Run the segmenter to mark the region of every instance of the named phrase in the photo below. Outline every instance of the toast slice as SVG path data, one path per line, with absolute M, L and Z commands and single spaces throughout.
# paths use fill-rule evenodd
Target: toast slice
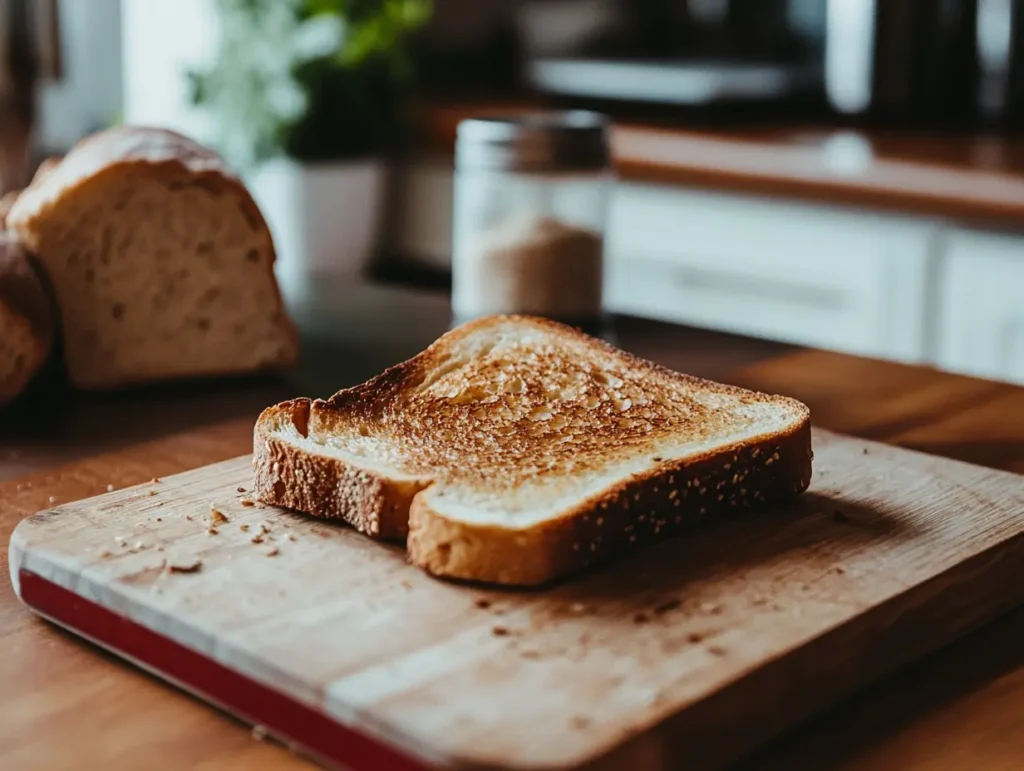
M 326 518 L 344 520 L 374 538 L 406 540 L 410 560 L 434 575 L 508 585 L 540 585 L 635 546 L 664 538 L 693 518 L 798 495 L 810 485 L 812 453 L 809 411 L 802 403 L 782 396 L 770 396 L 674 373 L 558 323 L 526 316 L 491 316 L 459 326 L 411 359 L 358 386 L 340 391 L 327 400 L 296 399 L 266 409 L 257 421 L 254 436 L 255 492 L 262 501 Z

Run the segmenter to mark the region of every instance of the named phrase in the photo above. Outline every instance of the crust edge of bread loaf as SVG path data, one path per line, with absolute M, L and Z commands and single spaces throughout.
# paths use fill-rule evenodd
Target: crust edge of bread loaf
M 693 511 L 682 505 L 699 497 L 696 512 L 711 517 L 754 503 L 767 503 L 797 496 L 809 487 L 813 457 L 810 414 L 807 406 L 789 397 L 765 394 L 676 372 L 634 356 L 559 323 L 531 317 L 507 316 L 478 319 L 451 331 L 422 352 L 363 383 L 339 392 L 328 400 L 297 399 L 266 408 L 255 425 L 253 462 L 256 496 L 265 503 L 290 508 L 319 518 L 344 521 L 370 537 L 391 540 L 406 538 L 410 561 L 434 575 L 469 581 L 532 587 L 548 583 L 633 547 L 660 541 L 690 522 L 674 512 Z M 524 530 L 452 520 L 429 505 L 431 480 L 423 479 L 413 484 L 395 481 L 378 472 L 350 464 L 336 457 L 312 453 L 273 435 L 282 425 L 306 436 L 313 410 L 328 413 L 365 406 L 363 397 L 377 389 L 396 391 L 412 379 L 446 337 L 468 334 L 480 325 L 511 318 L 567 331 L 624 358 L 629 364 L 724 393 L 756 395 L 761 402 L 790 405 L 798 415 L 791 427 L 673 462 L 667 462 L 623 481 L 554 519 Z M 634 517 L 638 509 L 644 513 L 642 522 Z
M 24 370 L 21 382 L 8 387 L 0 381 L 0 406 L 14 401 L 28 388 L 50 358 L 55 342 L 57 325 L 53 303 L 47 286 L 32 264 L 32 259 L 12 235 L 8 233 L 0 233 L 0 302 L 26 321 L 34 339 L 35 346 L 31 360 Z

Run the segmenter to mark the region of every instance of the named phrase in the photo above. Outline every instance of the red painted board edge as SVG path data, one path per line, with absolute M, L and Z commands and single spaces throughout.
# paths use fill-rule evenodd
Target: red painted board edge
M 19 570 L 20 596 L 25 604 L 73 631 L 92 639 L 116 653 L 137 661 L 161 675 L 180 683 L 188 690 L 255 724 L 266 726 L 271 734 L 288 740 L 312 755 L 353 771 L 429 771 L 430 767 L 373 738 L 364 735 L 297 701 L 131 620 L 25 569 Z

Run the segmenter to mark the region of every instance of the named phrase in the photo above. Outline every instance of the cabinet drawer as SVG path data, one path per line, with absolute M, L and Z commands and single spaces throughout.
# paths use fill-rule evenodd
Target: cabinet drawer
M 939 275 L 939 322 L 938 363 L 945 368 L 970 374 L 1024 384 L 1024 237 L 959 230 L 950 233 Z
M 927 275 L 936 229 L 929 221 L 897 219 L 795 203 L 786 203 L 650 186 L 623 185 L 615 199 L 609 233 L 607 303 L 612 310 L 803 344 L 912 361 L 924 359 Z

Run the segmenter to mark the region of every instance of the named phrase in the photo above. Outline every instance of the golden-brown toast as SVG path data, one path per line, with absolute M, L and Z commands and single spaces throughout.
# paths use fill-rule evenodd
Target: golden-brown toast
M 637 358 L 561 324 L 526 316 L 494 316 L 473 321 L 448 333 L 417 356 L 327 400 L 296 399 L 264 410 L 254 429 L 254 462 L 257 495 L 265 502 L 344 521 L 378 539 L 406 539 L 410 560 L 435 575 L 513 585 L 540 585 L 628 548 L 668 536 L 689 518 L 801 494 L 809 485 L 812 458 L 809 410 L 801 403 L 785 397 L 765 395 L 676 373 Z

